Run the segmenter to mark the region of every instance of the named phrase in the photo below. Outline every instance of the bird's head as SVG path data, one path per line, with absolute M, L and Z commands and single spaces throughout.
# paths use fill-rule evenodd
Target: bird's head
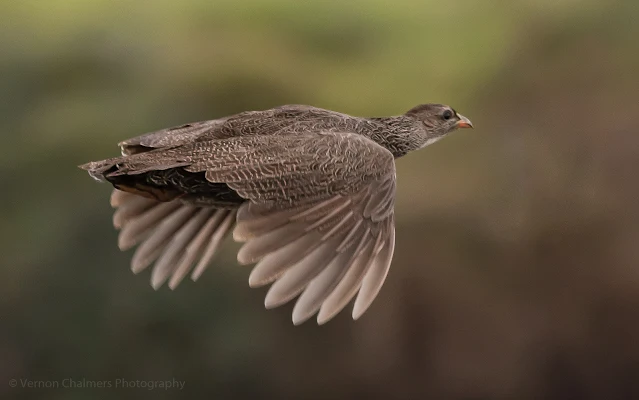
M 433 143 L 444 137 L 447 134 L 459 128 L 472 128 L 473 126 L 470 120 L 457 112 L 450 106 L 439 104 L 423 104 L 412 108 L 404 115 L 413 118 L 422 123 L 426 136 L 423 144 L 419 147 L 424 147 Z

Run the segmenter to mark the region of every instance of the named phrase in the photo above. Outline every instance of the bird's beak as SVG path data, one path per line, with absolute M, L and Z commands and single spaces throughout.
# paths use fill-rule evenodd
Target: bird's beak
M 469 119 L 464 116 L 460 114 L 458 114 L 459 121 L 456 123 L 456 127 L 459 128 L 473 128 L 473 124 L 472 123 Z

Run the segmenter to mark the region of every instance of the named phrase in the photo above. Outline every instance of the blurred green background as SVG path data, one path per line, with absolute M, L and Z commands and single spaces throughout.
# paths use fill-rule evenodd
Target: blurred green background
M 253 398 L 612 399 L 639 398 L 639 26 L 638 1 L 467 0 L 463 1 L 233 1 L 1 0 L 0 15 L 0 397 L 67 399 L 104 398 Z M 354 323 L 346 311 L 321 328 L 312 321 L 296 328 L 290 323 L 291 305 L 267 312 L 262 305 L 266 290 L 248 289 L 248 269 L 235 264 L 236 245 L 229 239 L 224 251 L 196 284 L 186 280 L 176 291 L 151 289 L 148 272 L 135 276 L 129 271 L 130 252 L 120 253 L 111 223 L 110 186 L 97 184 L 75 165 L 120 154 L 117 141 L 169 126 L 289 103 L 306 104 L 367 116 L 395 115 L 423 102 L 445 102 L 473 120 L 476 129 L 460 131 L 431 147 L 398 160 L 397 243 L 394 264 L 379 297 L 362 319 Z M 66 378 L 93 380 L 185 380 L 184 390 L 67 389 L 43 390 L 8 387 L 9 379 L 59 380 Z

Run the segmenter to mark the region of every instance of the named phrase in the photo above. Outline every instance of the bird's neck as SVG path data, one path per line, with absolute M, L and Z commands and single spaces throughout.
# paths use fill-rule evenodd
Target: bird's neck
M 397 158 L 405 155 L 409 152 L 421 148 L 426 134 L 424 127 L 420 122 L 410 117 L 402 115 L 400 116 L 371 118 L 367 119 L 374 124 L 374 129 L 368 130 L 362 133 L 380 145 L 387 149 Z

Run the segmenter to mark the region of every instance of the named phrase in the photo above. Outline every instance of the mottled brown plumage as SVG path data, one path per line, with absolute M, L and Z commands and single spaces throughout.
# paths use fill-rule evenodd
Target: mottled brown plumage
M 110 182 L 115 188 L 110 203 L 117 209 L 113 217 L 114 226 L 120 230 L 119 247 L 124 250 L 139 245 L 132 259 L 132 270 L 137 273 L 155 261 L 150 282 L 156 289 L 168 280 L 172 289 L 190 272 L 194 280 L 200 276 L 215 254 L 221 242 L 232 229 L 235 240 L 245 243 L 237 255 L 241 264 L 257 263 L 249 277 L 250 286 L 255 287 L 273 283 L 265 299 L 266 308 L 279 306 L 300 295 L 293 310 L 293 323 L 300 324 L 318 312 L 318 324 L 331 320 L 357 293 L 352 318 L 361 316 L 379 292 L 391 263 L 395 239 L 394 217 L 395 171 L 394 159 L 433 143 L 457 128 L 472 126 L 470 121 L 445 105 L 428 104 L 415 107 L 403 115 L 383 118 L 360 118 L 309 106 L 289 105 L 268 110 L 246 112 L 220 119 L 188 124 L 143 135 L 120 143 L 123 156 L 81 165 L 95 179 Z

